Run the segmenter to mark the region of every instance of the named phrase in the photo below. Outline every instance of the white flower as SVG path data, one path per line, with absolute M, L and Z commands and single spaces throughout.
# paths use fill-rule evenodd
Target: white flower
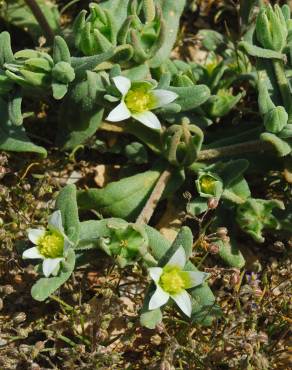
M 154 89 L 154 87 L 151 83 L 146 81 L 142 82 L 131 82 L 128 78 L 121 76 L 113 77 L 114 84 L 122 95 L 120 104 L 112 110 L 106 119 L 112 122 L 117 122 L 125 120 L 131 117 L 137 120 L 146 126 L 155 129 L 161 129 L 161 124 L 157 117 L 151 110 L 164 106 L 174 101 L 178 96 L 177 94 L 171 91 L 160 89 Z
M 51 215 L 48 221 L 48 229 L 29 229 L 28 234 L 29 240 L 37 246 L 24 250 L 22 257 L 25 259 L 42 259 L 43 261 L 42 266 L 43 272 L 46 277 L 50 276 L 51 274 L 56 275 L 58 272 L 60 267 L 60 263 L 65 260 L 68 251 L 72 244 L 65 235 L 62 223 L 61 211 L 57 210 Z
M 192 308 L 190 295 L 185 290 L 202 284 L 209 274 L 197 271 L 185 271 L 183 270 L 186 263 L 186 257 L 184 248 L 181 245 L 163 268 L 159 267 L 153 267 L 148 269 L 150 276 L 156 284 L 156 289 L 151 298 L 149 304 L 149 309 L 153 310 L 162 306 L 171 298 L 172 298 L 186 316 L 191 317 Z

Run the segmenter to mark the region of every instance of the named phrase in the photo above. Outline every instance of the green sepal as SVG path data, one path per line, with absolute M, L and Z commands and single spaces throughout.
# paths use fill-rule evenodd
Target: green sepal
M 161 323 L 163 318 L 161 310 L 159 308 L 149 311 L 142 312 L 140 316 L 140 323 L 142 326 L 152 330 L 156 328 L 157 325 Z
M 57 35 L 56 37 L 55 35 L 53 50 L 53 60 L 55 64 L 61 62 L 65 62 L 71 64 L 71 58 L 69 49 L 66 42 L 61 36 Z
M 78 213 L 76 186 L 73 184 L 67 185 L 60 191 L 56 200 L 56 209 L 60 210 L 61 212 L 64 230 L 66 235 L 71 242 L 75 245 L 78 243 L 80 230 L 80 225 Z
M 283 128 L 287 125 L 288 119 L 288 114 L 283 106 L 277 106 L 264 115 L 264 123 L 266 130 L 272 133 L 278 133 L 283 130 Z
M 122 268 L 126 266 L 135 263 L 139 259 L 145 255 L 147 255 L 148 238 L 146 233 L 141 225 L 133 224 L 127 224 L 121 223 L 115 220 L 107 222 L 108 234 L 105 236 L 100 236 L 98 243 L 99 247 L 104 251 L 110 256 L 114 258 L 118 265 Z
M 258 89 L 259 93 L 258 96 L 258 104 L 260 112 L 263 115 L 267 114 L 270 111 L 276 107 L 271 98 L 268 90 L 265 75 L 262 74 L 264 73 L 259 73 L 258 84 Z
M 66 84 L 71 83 L 75 78 L 75 74 L 74 70 L 69 63 L 63 61 L 59 61 L 61 62 L 56 63 L 52 70 L 52 75 L 53 79 L 61 83 Z
M 199 172 L 199 174 L 198 178 L 195 183 L 196 183 L 196 187 L 198 192 L 201 197 L 206 198 L 211 198 L 216 197 L 214 198 L 220 199 L 221 196 L 223 191 L 223 182 L 222 180 L 216 173 L 204 170 Z
M 38 301 L 44 301 L 69 279 L 74 269 L 75 263 L 75 254 L 73 249 L 69 249 L 67 257 L 65 261 L 61 263 L 60 272 L 59 270 L 58 276 L 39 279 L 33 286 L 31 290 L 31 294 L 34 299 Z
M 63 98 L 66 94 L 68 90 L 68 86 L 65 84 L 57 82 L 52 82 L 52 90 L 54 99 L 59 100 Z

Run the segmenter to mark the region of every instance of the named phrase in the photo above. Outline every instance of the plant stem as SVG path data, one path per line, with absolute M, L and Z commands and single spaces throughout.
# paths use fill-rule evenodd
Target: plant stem
M 236 155 L 240 155 L 246 153 L 251 153 L 255 152 L 256 153 L 272 149 L 274 147 L 270 143 L 258 140 L 253 140 L 255 141 L 250 141 L 242 143 L 226 146 L 216 148 L 212 149 L 203 150 L 200 152 L 197 161 L 207 161 L 223 157 L 227 157 Z
M 54 33 L 49 24 L 40 7 L 36 0 L 25 0 L 26 3 L 32 12 L 34 16 L 43 30 L 45 36 L 47 40 L 50 44 L 52 44 L 54 40 Z
M 245 153 L 250 153 L 270 150 L 274 147 L 270 143 L 257 140 L 226 146 L 213 149 L 202 150 L 198 157 L 198 161 L 207 161 L 219 158 L 237 155 Z M 169 168 L 162 172 L 159 179 L 156 184 L 147 202 L 141 212 L 136 221 L 137 224 L 147 224 L 151 218 L 156 207 L 171 176 L 171 172 Z
M 148 224 L 148 223 L 152 216 L 157 204 L 159 201 L 168 182 L 171 176 L 171 172 L 168 168 L 162 172 L 152 192 L 150 197 L 148 198 L 147 202 L 141 212 L 136 221 L 137 224 Z
M 285 74 L 284 64 L 283 61 L 277 60 L 273 60 L 273 64 L 276 77 L 280 91 L 282 98 L 284 106 L 288 114 L 289 118 L 289 123 L 292 119 L 292 97 L 289 85 L 287 78 Z

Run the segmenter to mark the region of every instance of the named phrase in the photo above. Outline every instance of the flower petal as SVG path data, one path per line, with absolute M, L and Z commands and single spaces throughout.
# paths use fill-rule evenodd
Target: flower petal
M 178 98 L 178 95 L 172 91 L 160 89 L 157 89 L 152 91 L 152 94 L 156 97 L 157 103 L 154 108 L 162 107 L 163 106 L 168 104 L 172 102 Z
M 153 129 L 161 129 L 161 125 L 160 122 L 155 114 L 150 111 L 144 111 L 146 112 L 136 113 L 132 114 L 132 117 L 140 122 L 146 126 Z
M 149 310 L 153 310 L 162 306 L 167 302 L 170 296 L 167 292 L 165 292 L 158 284 L 156 287 L 156 290 L 152 296 L 149 302 Z
M 48 224 L 63 233 L 64 233 L 64 231 L 62 223 L 62 217 L 61 212 L 62 211 L 58 210 L 54 212 L 53 212 L 51 216 L 49 217 Z
M 186 287 L 187 289 L 192 288 L 196 286 L 200 285 L 205 281 L 209 274 L 203 272 L 197 271 L 186 271 L 189 275 L 191 281 L 190 285 Z
M 131 114 L 125 103 L 123 101 L 111 111 L 107 117 L 106 120 L 113 122 L 117 122 L 122 121 L 131 117 Z
M 30 241 L 34 244 L 38 244 L 37 243 L 40 237 L 42 237 L 44 235 L 45 231 L 44 229 L 28 229 L 28 237 Z
M 173 265 L 178 266 L 183 269 L 186 263 L 186 256 L 184 248 L 181 246 L 180 246 L 167 263 L 167 265 Z
M 42 259 L 44 258 L 40 253 L 37 247 L 33 247 L 28 249 L 23 252 L 22 257 L 25 259 Z
M 49 277 L 54 271 L 58 266 L 59 264 L 63 259 L 64 258 L 48 258 L 43 261 L 43 265 L 42 266 L 45 277 Z
M 183 313 L 189 317 L 191 317 L 192 308 L 191 299 L 188 293 L 184 290 L 180 293 L 175 295 L 171 295 L 171 297 L 176 303 Z
M 118 77 L 113 77 L 113 80 L 115 85 L 120 92 L 121 92 L 122 96 L 124 96 L 127 94 L 131 87 L 131 80 L 126 77 L 122 76 L 116 76 Z
M 150 276 L 154 282 L 158 283 L 159 280 L 161 275 L 162 275 L 163 269 L 159 267 L 151 267 L 153 268 L 149 268 L 148 271 Z

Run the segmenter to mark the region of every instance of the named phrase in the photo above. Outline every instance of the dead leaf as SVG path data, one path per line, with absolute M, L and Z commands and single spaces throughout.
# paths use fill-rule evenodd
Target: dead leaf
M 108 165 L 100 164 L 95 167 L 96 176 L 95 174 L 94 180 L 97 186 L 101 188 L 102 188 L 115 179 L 120 168 L 120 166 L 118 165 Z

